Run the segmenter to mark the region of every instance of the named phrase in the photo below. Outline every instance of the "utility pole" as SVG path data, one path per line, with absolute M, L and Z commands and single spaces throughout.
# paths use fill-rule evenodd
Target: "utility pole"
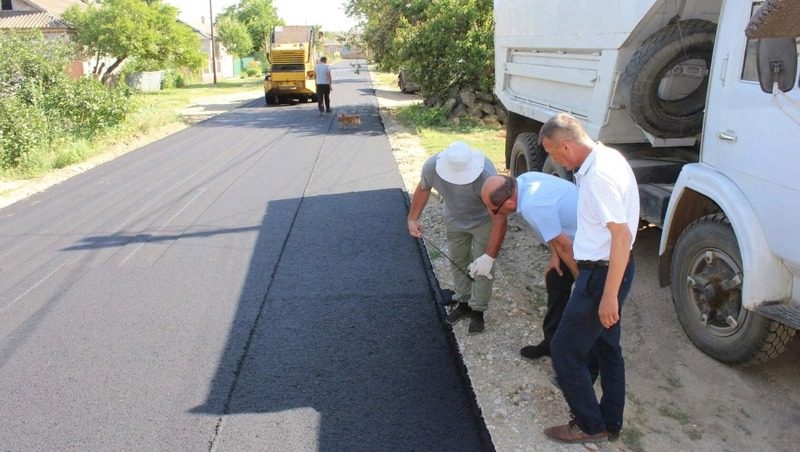
M 214 34 L 214 20 L 213 13 L 212 0 L 209 0 L 210 21 L 210 25 L 212 62 L 213 83 L 217 85 L 216 62 L 216 50 Z

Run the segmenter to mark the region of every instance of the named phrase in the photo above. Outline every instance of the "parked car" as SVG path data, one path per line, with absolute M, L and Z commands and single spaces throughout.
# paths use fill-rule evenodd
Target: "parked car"
M 410 78 L 405 70 L 401 69 L 398 75 L 398 85 L 403 93 L 415 93 L 420 90 L 419 86 L 414 80 Z

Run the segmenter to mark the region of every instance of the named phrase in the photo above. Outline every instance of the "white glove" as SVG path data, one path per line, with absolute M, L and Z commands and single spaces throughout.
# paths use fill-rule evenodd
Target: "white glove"
M 483 276 L 489 279 L 493 278 L 491 272 L 495 259 L 486 254 L 483 254 L 468 266 L 469 273 L 472 278 L 476 276 Z

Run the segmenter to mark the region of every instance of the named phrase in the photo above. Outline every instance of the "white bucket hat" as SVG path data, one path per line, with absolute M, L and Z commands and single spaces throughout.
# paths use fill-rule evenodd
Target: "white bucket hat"
M 460 141 L 455 141 L 437 156 L 435 169 L 439 176 L 447 182 L 457 185 L 465 185 L 475 181 L 484 169 L 485 159 L 484 155 L 480 152 L 471 149 L 467 144 Z

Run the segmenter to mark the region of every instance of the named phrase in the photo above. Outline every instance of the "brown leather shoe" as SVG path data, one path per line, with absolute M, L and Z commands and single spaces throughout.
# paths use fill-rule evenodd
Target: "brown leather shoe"
M 594 443 L 607 441 L 608 437 L 606 430 L 593 435 L 585 434 L 573 421 L 567 424 L 548 428 L 544 431 L 547 437 L 555 441 L 565 443 Z

